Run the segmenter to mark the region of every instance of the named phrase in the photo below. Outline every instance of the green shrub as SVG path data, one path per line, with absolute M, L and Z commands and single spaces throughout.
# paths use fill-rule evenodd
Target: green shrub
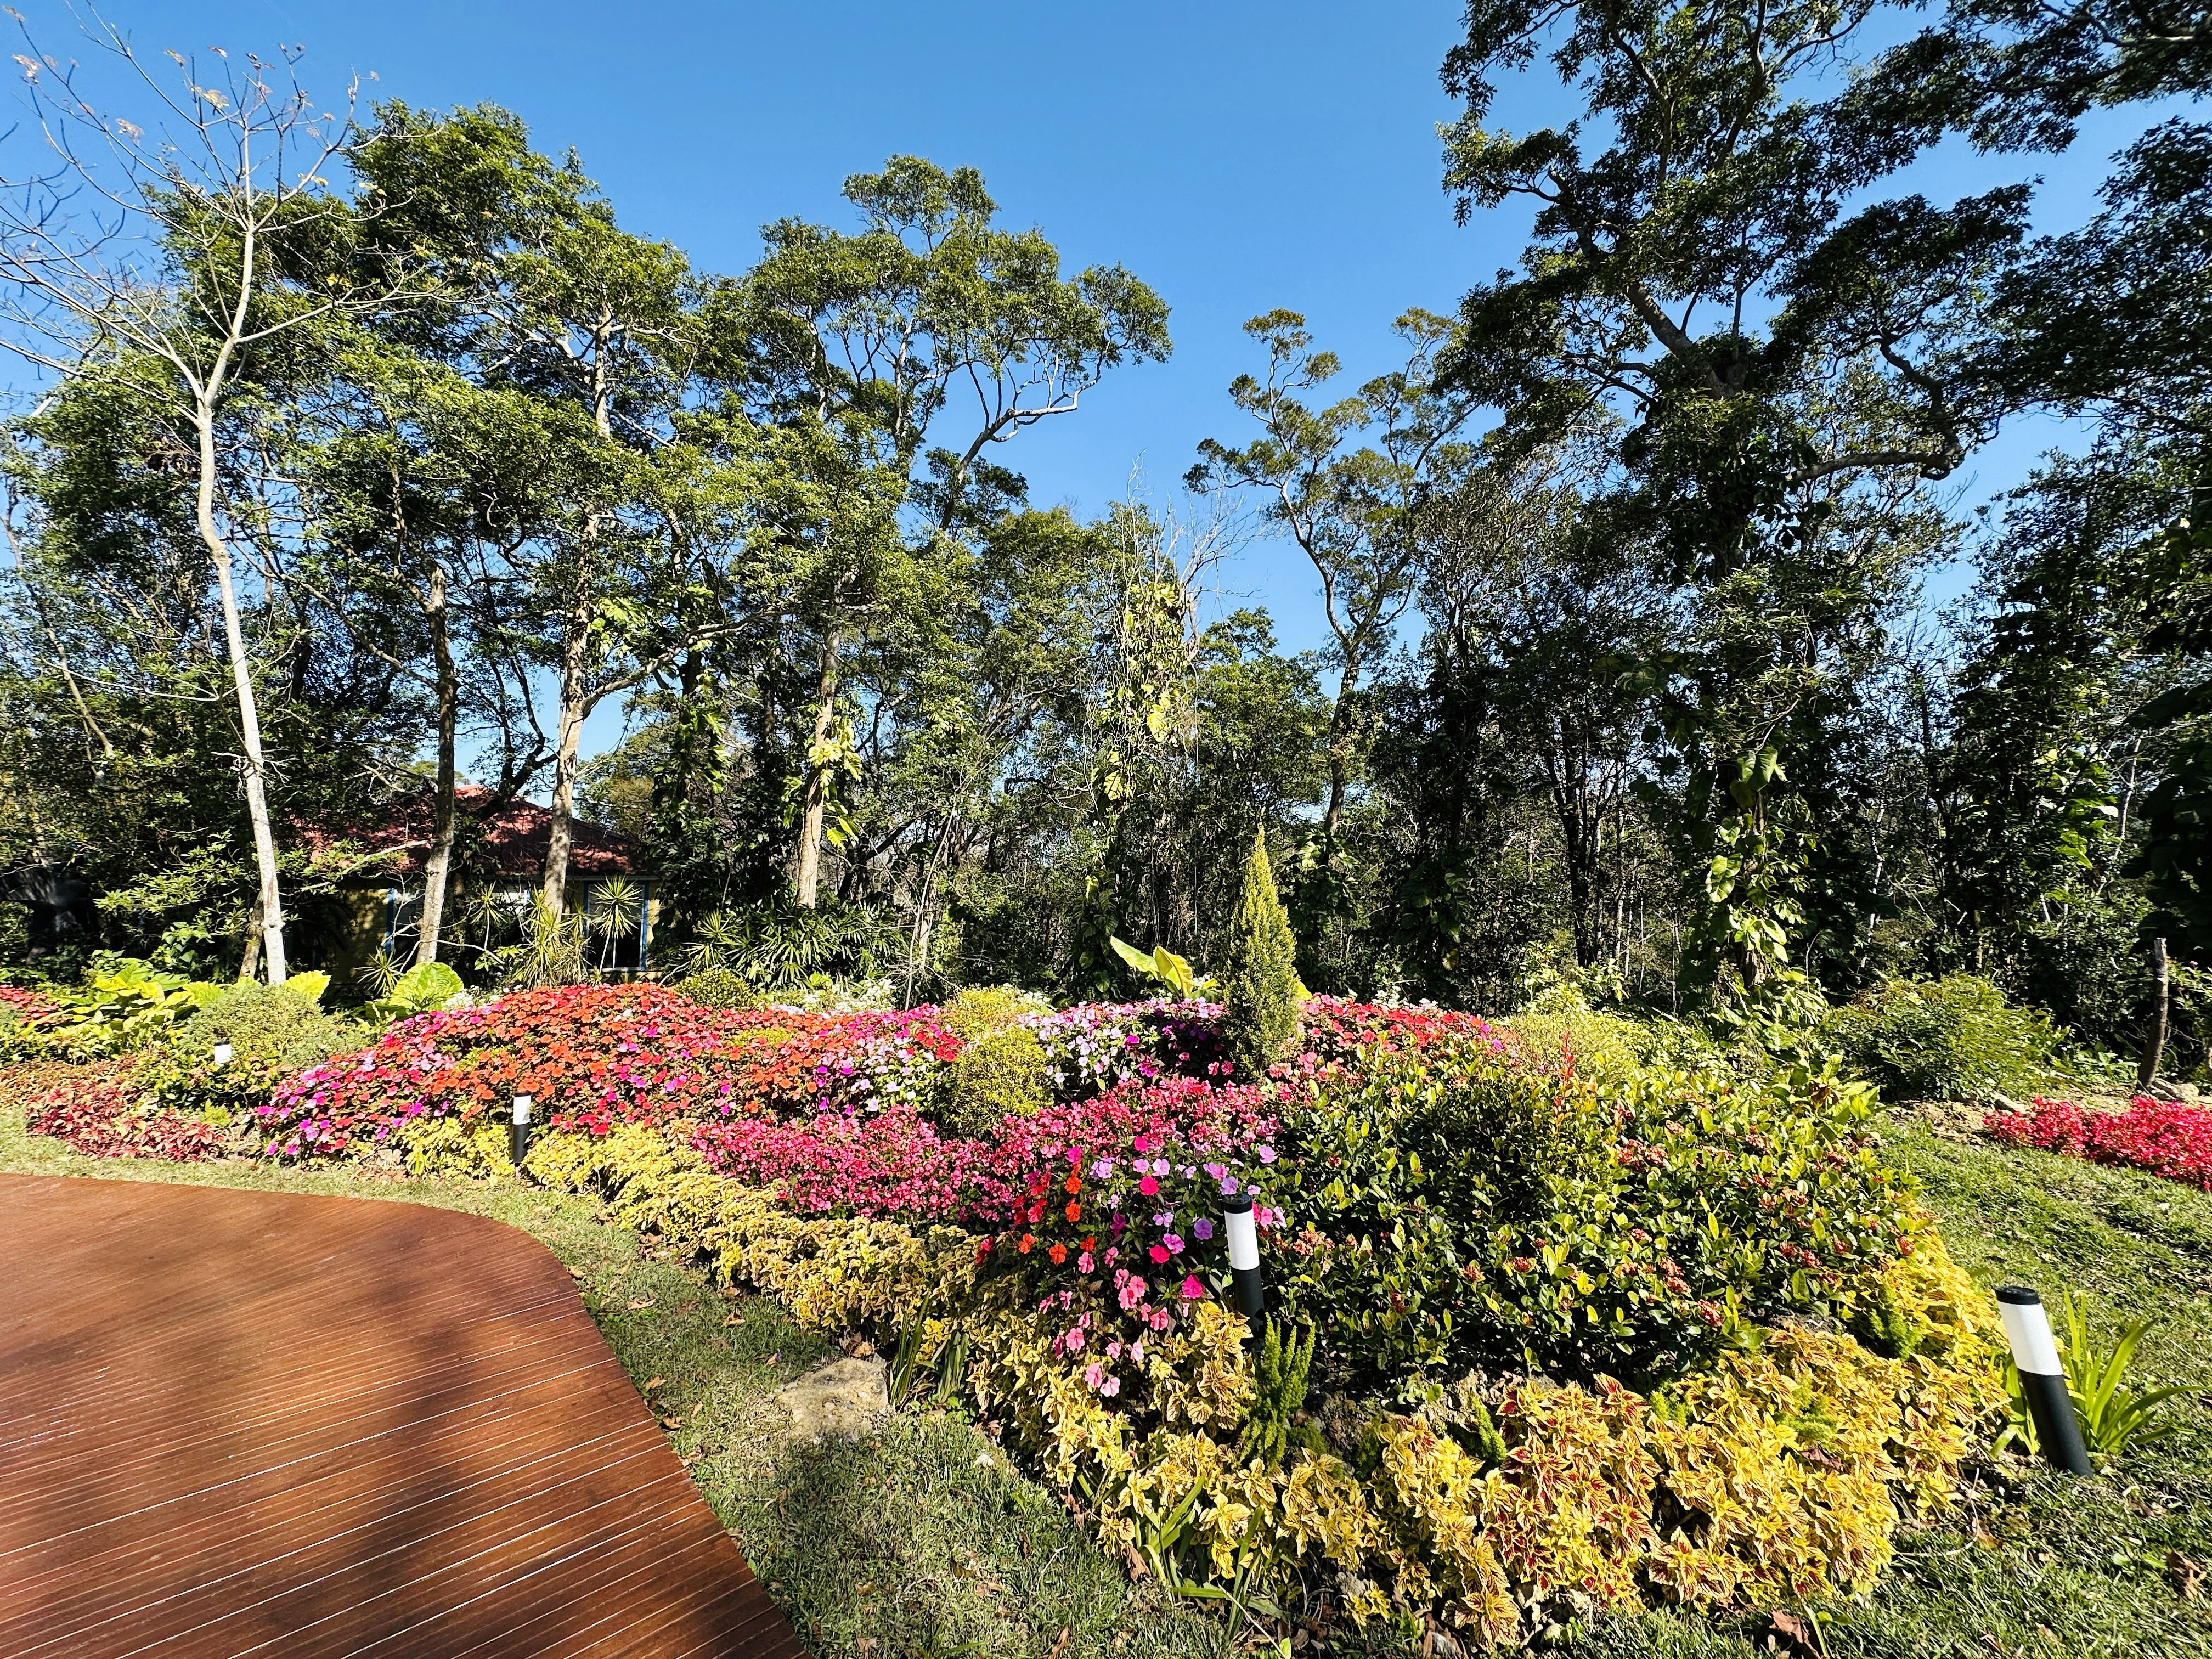
M 941 1024 L 964 1042 L 972 1042 L 1010 1026 L 1025 1016 L 1051 1012 L 1048 999 L 1017 988 L 1003 986 L 963 989 L 941 1008 Z
M 387 994 L 368 1005 L 362 1011 L 363 1018 L 379 1027 L 441 1006 L 465 989 L 458 974 L 448 965 L 435 961 L 415 965 L 398 978 Z M 286 981 L 287 989 L 297 989 L 296 976 Z
M 1009 1115 L 1033 1116 L 1051 1103 L 1048 1060 L 1042 1044 L 1034 1033 L 1021 1026 L 1007 1025 L 967 1044 L 954 1061 L 941 1115 L 948 1126 L 966 1135 L 979 1135 Z
M 1582 1376 L 1668 1374 L 1739 1340 L 1747 1322 L 1784 1313 L 1847 1316 L 1869 1277 L 1893 1261 L 1912 1220 L 1900 1176 L 1880 1164 L 1866 1126 L 1872 1091 L 1825 1071 L 1788 1070 L 1755 1086 L 1722 1069 L 1668 1070 L 1600 1054 L 1544 1066 L 1516 1047 L 1473 1043 L 1376 1058 L 1362 1075 L 1326 1076 L 1310 1097 L 1285 1106 L 1285 1200 L 1314 1241 L 1285 1291 L 1300 1313 L 1328 1332 L 1340 1382 L 1382 1382 L 1414 1372 L 1536 1366 Z
M 1303 991 L 1294 964 L 1296 943 L 1273 879 L 1262 832 L 1258 835 L 1243 868 L 1243 888 L 1231 922 L 1223 975 L 1223 1039 L 1240 1075 L 1249 1079 L 1263 1079 L 1270 1066 L 1287 1055 L 1297 1041 Z
M 676 983 L 673 989 L 701 1006 L 721 1009 L 743 1010 L 763 1006 L 763 998 L 750 981 L 735 970 L 724 967 L 711 967 L 687 976 Z
M 208 1006 L 175 1027 L 158 1053 L 139 1071 L 138 1081 L 164 1109 L 221 1121 L 267 1103 L 276 1084 L 311 1065 L 359 1046 L 363 1033 L 354 1024 L 329 1013 L 290 988 L 242 981 L 222 991 Z M 227 1065 L 216 1064 L 214 1048 L 220 1041 L 231 1043 L 234 1054 Z
M 1876 1084 L 1892 1098 L 1985 1100 L 1996 1094 L 2033 1094 L 2047 1073 L 2061 1033 L 2042 1012 L 2014 1005 L 1986 978 L 1956 974 L 1937 981 L 1890 981 L 1830 1016 L 1826 1030 L 1859 1073 Z
M 1531 1062 L 1543 1068 L 1556 1065 L 1563 1056 L 1615 1070 L 1634 1065 L 1649 1056 L 1654 1046 L 1651 1031 L 1631 1018 L 1582 1009 L 1575 1010 L 1522 1011 L 1510 1017 L 1500 1025 L 1500 1036 Z

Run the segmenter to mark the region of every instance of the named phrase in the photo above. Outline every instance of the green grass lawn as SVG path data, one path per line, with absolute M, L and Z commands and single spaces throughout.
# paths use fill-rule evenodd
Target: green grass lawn
M 0 1123 L 0 1169 L 407 1200 L 487 1214 L 530 1231 L 569 1266 L 615 1352 L 659 1413 L 675 1448 L 811 1649 L 842 1659 L 1030 1655 L 1121 1659 L 1221 1652 L 1220 1625 L 1173 1604 L 1102 1557 L 1056 1495 L 1021 1474 L 974 1425 L 943 1413 L 900 1414 L 862 1443 L 797 1444 L 776 1391 L 831 1353 L 767 1300 L 717 1296 L 697 1270 L 627 1230 L 601 1223 L 594 1200 L 510 1185 L 381 1180 L 352 1174 L 82 1158 L 24 1133 L 12 1115 Z M 2186 1406 L 2176 1440 L 2093 1480 L 1982 1481 L 1944 1525 L 1900 1537 L 1898 1565 L 1870 1600 L 1821 1609 L 1826 1653 L 1887 1657 L 2212 1655 L 2212 1603 L 2179 1594 L 2169 1552 L 2212 1565 L 2212 1197 L 2160 1180 L 2040 1154 L 1941 1139 L 1917 1125 L 1898 1126 L 1893 1153 L 1919 1178 L 1958 1260 L 1980 1279 L 2082 1290 L 2102 1327 L 2139 1316 L 2159 1321 L 2137 1363 L 2146 1381 L 2187 1382 L 2209 1391 Z M 1553 1650 L 1588 1659 L 1717 1659 L 1768 1651 L 1763 1620 L 1732 1626 L 1656 1615 L 1573 1634 Z

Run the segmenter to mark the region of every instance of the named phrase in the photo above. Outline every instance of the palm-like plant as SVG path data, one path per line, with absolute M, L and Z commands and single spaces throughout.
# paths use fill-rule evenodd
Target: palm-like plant
M 639 932 L 641 900 L 636 884 L 623 878 L 612 878 L 599 883 L 592 888 L 586 910 L 589 932 L 600 941 L 599 969 L 603 973 L 611 967 L 617 945 Z
M 534 900 L 519 942 L 486 952 L 502 985 L 513 988 L 529 988 L 587 983 L 592 976 L 585 959 L 586 916 L 580 911 L 554 912 L 541 896 Z
M 766 994 L 788 997 L 832 980 L 870 979 L 902 950 L 903 940 L 877 913 L 858 907 L 825 905 L 813 909 L 787 902 L 758 906 L 733 915 L 718 912 L 708 917 L 682 957 L 686 974 L 721 969 L 735 972 Z

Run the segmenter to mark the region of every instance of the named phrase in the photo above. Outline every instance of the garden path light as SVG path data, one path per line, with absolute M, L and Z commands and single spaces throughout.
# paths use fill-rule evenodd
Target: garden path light
M 2024 1286 L 2004 1286 L 1995 1294 L 2039 1443 L 2051 1466 L 2080 1475 L 2093 1473 L 2069 1390 L 2064 1368 L 2057 1349 L 2045 1310 L 2036 1291 Z
M 533 1097 L 527 1093 L 517 1093 L 513 1097 L 510 1135 L 510 1161 L 519 1172 L 522 1170 L 531 1139 Z
M 1249 1317 L 1255 1320 L 1267 1311 L 1267 1296 L 1260 1263 L 1252 1196 L 1247 1192 L 1225 1197 L 1223 1202 L 1224 1224 L 1237 1308 Z

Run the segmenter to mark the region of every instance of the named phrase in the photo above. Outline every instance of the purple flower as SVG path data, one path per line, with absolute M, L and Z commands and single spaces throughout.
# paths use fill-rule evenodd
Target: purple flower
M 1271 1145 L 1262 1144 L 1255 1147 L 1255 1152 L 1262 1165 L 1271 1164 L 1276 1160 L 1277 1153 Z
M 1220 1183 L 1220 1189 L 1223 1196 L 1234 1196 L 1238 1191 L 1238 1184 L 1235 1177 L 1224 1177 Z
M 1193 1231 L 1197 1238 L 1202 1242 L 1212 1239 L 1214 1232 L 1214 1224 L 1209 1218 L 1200 1217 L 1195 1218 L 1193 1224 Z

